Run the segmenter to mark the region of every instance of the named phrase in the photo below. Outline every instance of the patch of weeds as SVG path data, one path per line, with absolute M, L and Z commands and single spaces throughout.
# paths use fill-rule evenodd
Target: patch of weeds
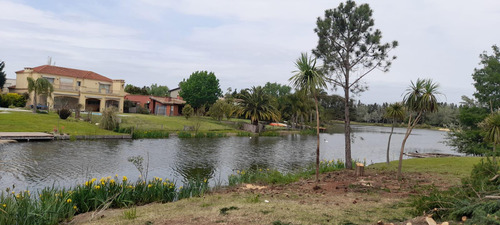
M 192 133 L 186 132 L 181 131 L 179 132 L 178 133 L 178 137 L 181 138 L 190 138 L 192 137 L 191 134 Z
M 227 221 L 223 220 L 219 220 L 215 221 L 215 223 L 225 223 Z
M 227 215 L 228 213 L 228 211 L 240 209 L 238 207 L 232 206 L 230 207 L 225 207 L 220 209 L 220 214 L 223 215 Z
M 238 132 L 237 135 L 239 137 L 250 137 L 252 134 L 248 132 Z
M 202 208 L 211 206 L 214 204 L 208 203 L 204 203 L 199 206 L 202 207 Z
M 267 131 L 260 133 L 259 136 L 269 136 L 273 137 L 276 136 L 280 136 L 280 134 L 278 132 L 274 131 Z
M 204 138 L 205 136 L 205 134 L 200 132 L 195 134 L 195 138 Z
M 129 220 L 133 220 L 133 219 L 137 218 L 136 208 L 134 207 L 133 207 L 129 209 L 124 211 L 123 214 L 124 218 Z
M 261 213 L 265 215 L 266 215 L 273 212 L 272 210 L 260 210 Z
M 146 225 L 152 225 L 154 223 L 150 221 L 146 221 L 145 224 Z
M 246 198 L 247 202 L 252 203 L 256 203 L 260 202 L 260 196 L 261 195 L 257 194 L 254 196 L 250 196 Z
M 273 220 L 272 225 L 293 225 L 291 223 L 283 222 L 279 220 L 275 221 L 274 222 Z

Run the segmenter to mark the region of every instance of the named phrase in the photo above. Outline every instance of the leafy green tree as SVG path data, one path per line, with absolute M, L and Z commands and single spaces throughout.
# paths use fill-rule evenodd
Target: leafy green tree
M 497 151 L 496 152 L 496 147 L 500 142 L 500 112 L 496 112 L 491 114 L 487 117 L 484 120 L 480 125 L 480 127 L 484 130 L 485 134 L 485 141 L 490 142 L 493 146 L 493 160 L 494 164 L 498 166 L 496 159 Z
M 244 118 L 250 118 L 252 125 L 258 125 L 258 122 L 262 120 L 270 120 L 279 121 L 280 117 L 280 113 L 274 106 L 272 103 L 272 99 L 269 95 L 265 94 L 263 88 L 260 86 L 257 87 L 253 86 L 252 89 L 246 89 L 242 90 L 238 97 L 240 100 L 241 110 L 240 114 L 244 116 Z
M 500 52 L 499 48 L 495 45 L 492 46 L 493 51 L 493 55 L 489 55 L 485 52 L 480 55 L 480 65 L 482 65 L 482 68 L 474 70 L 472 77 L 474 81 L 474 87 L 477 89 L 474 95 L 478 100 L 481 103 L 488 105 L 491 111 L 500 108 Z
M 278 84 L 279 83 L 273 83 L 267 82 L 264 86 L 263 88 L 265 93 L 273 97 L 277 98 L 288 95 L 290 94 L 292 89 L 290 86 Z
M 194 108 L 197 109 L 204 105 L 210 105 L 216 102 L 218 98 L 222 96 L 222 92 L 219 85 L 219 81 L 213 72 L 201 71 L 197 71 L 192 73 L 188 79 L 184 79 L 179 85 L 181 89 L 180 92 L 180 96 L 189 104 Z
M 397 176 L 401 181 L 402 175 L 402 161 L 404 152 L 405 144 L 413 129 L 418 123 L 422 117 L 424 113 L 430 113 L 438 111 L 438 104 L 436 96 L 441 93 L 438 91 L 439 85 L 434 83 L 429 79 L 418 79 L 414 84 L 412 80 L 410 87 L 408 88 L 403 100 L 403 103 L 409 112 L 408 124 L 406 133 L 402 142 L 399 159 L 398 172 Z
M 187 120 L 192 116 L 193 116 L 194 112 L 194 110 L 191 106 L 190 104 L 186 104 L 183 108 L 182 110 L 182 114 L 184 115 Z
M 156 84 L 152 84 L 150 87 L 146 88 L 148 89 L 148 94 L 153 96 L 168 97 L 169 97 L 169 88 L 166 86 L 159 85 L 155 83 Z
M 6 80 L 6 75 L 4 71 L 3 70 L 5 66 L 5 65 L 4 61 L 1 61 L 0 64 L 0 93 L 1 91 L 1 90 L 5 84 Z
M 396 103 L 389 105 L 386 109 L 385 117 L 392 120 L 391 132 L 389 136 L 387 148 L 386 161 L 387 164 L 391 163 L 389 157 L 390 153 L 390 143 L 394 128 L 396 122 L 399 121 L 403 120 L 405 117 L 405 111 L 404 107 L 402 103 L 396 102 Z
M 293 72 L 295 74 L 289 79 L 294 87 L 298 89 L 302 90 L 313 98 L 314 98 L 316 113 L 316 129 L 317 137 L 316 160 L 316 182 L 319 183 L 319 174 L 320 152 L 320 131 L 319 133 L 320 123 L 318 101 L 319 90 L 326 88 L 327 84 L 326 83 L 327 78 L 320 70 L 320 68 L 316 66 L 316 58 L 309 57 L 307 53 L 302 53 L 300 58 L 297 59 L 295 63 L 297 70 Z
M 141 88 L 130 84 L 127 84 L 125 87 L 124 91 L 132 95 L 147 95 L 149 94 L 148 90 L 149 89 L 145 86 Z
M 28 92 L 31 93 L 33 92 L 33 97 L 32 101 L 33 107 L 33 113 L 37 113 L 37 99 L 39 95 L 50 97 L 54 90 L 53 86 L 47 79 L 43 78 L 37 78 L 35 81 L 33 78 L 29 77 L 27 78 L 28 84 Z
M 325 10 L 325 18 L 318 18 L 315 30 L 319 38 L 317 48 L 312 51 L 317 57 L 323 60 L 324 70 L 332 76 L 331 81 L 335 87 L 341 87 L 344 92 L 345 146 L 346 168 L 352 168 L 351 154 L 350 113 L 350 93 L 360 93 L 367 88 L 359 81 L 376 68 L 386 72 L 388 71 L 392 61 L 396 57 L 389 57 L 389 51 L 398 45 L 397 40 L 390 43 L 381 44 L 381 40 L 382 34 L 380 30 L 373 28 L 374 24 L 372 17 L 372 11 L 368 4 L 361 4 L 358 7 L 354 1 L 348 0 L 345 4 L 341 3 L 337 8 Z

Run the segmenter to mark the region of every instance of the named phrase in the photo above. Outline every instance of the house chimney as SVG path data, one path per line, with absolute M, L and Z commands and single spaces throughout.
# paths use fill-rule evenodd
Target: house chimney
M 24 70 L 24 72 L 32 72 L 33 70 L 33 68 L 29 67 L 25 67 Z

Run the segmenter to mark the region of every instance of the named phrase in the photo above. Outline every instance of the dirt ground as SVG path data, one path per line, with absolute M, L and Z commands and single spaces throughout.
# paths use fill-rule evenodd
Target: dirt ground
M 430 189 L 426 188 L 433 185 L 441 189 L 445 189 L 455 182 L 450 182 L 450 178 L 439 175 L 424 173 L 406 173 L 403 180 L 398 182 L 395 171 L 383 171 L 367 168 L 364 176 L 356 177 L 353 170 L 346 170 L 322 174 L 318 185 L 313 179 L 303 180 L 289 185 L 273 185 L 267 186 L 256 184 L 247 184 L 236 187 L 222 189 L 201 198 L 187 199 L 172 203 L 162 204 L 153 204 L 137 207 L 137 219 L 126 219 L 123 212 L 128 209 L 120 209 L 106 210 L 101 213 L 87 213 L 76 216 L 69 224 L 221 224 L 376 224 L 380 221 L 387 223 L 402 224 L 427 224 L 424 217 L 414 218 L 407 212 L 409 208 L 402 203 L 411 195 L 424 194 Z

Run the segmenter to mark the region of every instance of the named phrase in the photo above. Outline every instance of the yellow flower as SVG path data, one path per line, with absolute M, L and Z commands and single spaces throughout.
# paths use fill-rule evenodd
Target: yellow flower
M 17 193 L 16 198 L 21 198 L 20 194 L 18 194 Z
M 76 205 L 74 206 L 73 207 L 74 210 L 78 210 L 77 206 Z
M 245 173 L 244 169 L 241 173 L 243 176 Z
M 101 183 L 104 187 L 105 183 L 103 180 Z
M 259 169 L 260 173 L 262 170 L 260 167 Z
M 113 180 L 112 178 L 110 181 L 111 184 L 114 184 L 115 182 L 114 178 Z
M 96 184 L 95 189 L 100 189 L 101 188 L 98 184 L 97 186 Z
M 152 184 L 148 184 L 148 188 L 151 188 L 152 186 Z
M 97 179 L 96 178 L 92 178 L 90 182 L 92 183 L 96 181 Z
M 40 194 L 39 197 L 42 198 L 42 194 Z
M 184 187 L 182 186 L 180 186 L 179 189 L 180 190 Z
M 88 181 L 86 181 L 85 184 L 85 186 L 89 186 L 91 183 Z
M 241 171 L 237 170 L 237 174 L 240 174 L 240 172 Z
M 115 177 L 118 177 L 118 174 L 115 174 Z
M 5 204 L 3 204 L 3 207 L 6 208 L 8 206 Z
M 204 180 L 204 183 L 208 182 L 207 181 L 206 177 Z
M 15 195 L 15 191 L 12 191 L 12 194 Z
M 66 199 L 68 200 L 65 202 L 70 203 L 73 201 L 71 199 Z
M 160 183 L 162 180 L 162 178 L 159 178 Z
M 123 176 L 123 180 L 124 182 L 128 180 L 129 179 L 125 176 Z
M 267 168 L 267 171 L 269 171 L 269 168 Z
M 163 185 L 166 186 L 168 184 L 165 182 L 163 182 Z
M 168 178 L 164 181 L 169 182 L 169 179 Z

